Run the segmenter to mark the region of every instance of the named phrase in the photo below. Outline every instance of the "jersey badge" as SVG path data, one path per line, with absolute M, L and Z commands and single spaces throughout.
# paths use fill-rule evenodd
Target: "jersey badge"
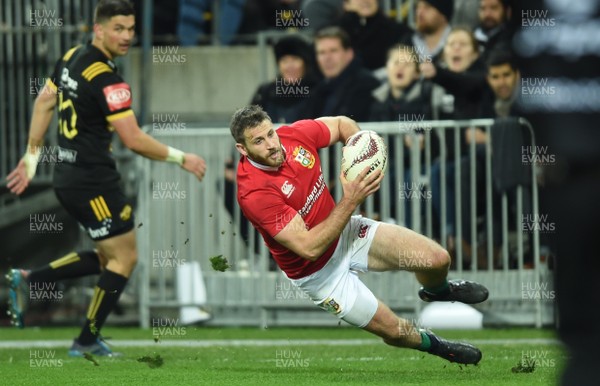
M 316 160 L 315 156 L 311 154 L 308 150 L 305 149 L 301 146 L 299 146 L 294 149 L 293 154 L 294 160 L 298 162 L 304 167 L 311 169 L 313 168 Z

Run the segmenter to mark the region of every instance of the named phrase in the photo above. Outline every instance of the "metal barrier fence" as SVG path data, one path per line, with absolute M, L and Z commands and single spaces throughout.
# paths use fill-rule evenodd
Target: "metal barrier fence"
M 27 143 L 28 127 L 34 99 L 45 84 L 46 79 L 51 73 L 57 60 L 70 48 L 82 42 L 90 30 L 94 2 L 66 0 L 47 0 L 43 2 L 35 0 L 0 0 L 0 127 L 0 175 L 5 176 L 17 163 L 24 151 Z M 49 165 L 41 163 L 34 183 L 47 182 L 51 174 Z M 54 144 L 54 136 L 50 136 L 50 145 Z
M 478 280 L 490 288 L 490 300 L 479 307 L 490 312 L 509 305 L 520 314 L 526 313 L 531 316 L 526 323 L 538 326 L 552 321 L 552 307 L 539 292 L 541 283 L 546 291 L 552 290 L 551 274 L 540 261 L 538 226 L 522 226 L 527 220 L 537 223 L 538 211 L 535 163 L 530 163 L 529 187 L 519 186 L 512 192 L 496 192 L 492 182 L 492 162 L 498 162 L 501 154 L 492 154 L 492 119 L 467 121 L 419 121 L 419 128 L 428 128 L 423 133 L 423 150 L 419 146 L 419 134 L 410 122 L 361 123 L 362 130 L 374 130 L 383 136 L 392 159 L 380 190 L 366 201 L 362 210 L 366 216 L 399 223 L 436 239 L 451 250 L 454 263 L 449 276 Z M 216 313 L 229 313 L 232 317 L 219 319 L 220 323 L 265 325 L 276 324 L 332 324 L 338 321 L 319 310 L 301 293 L 294 290 L 279 271 L 270 269 L 269 254 L 257 232 L 243 220 L 235 198 L 235 183 L 226 178 L 234 173 L 238 157 L 228 128 L 188 129 L 178 131 L 154 130 L 153 134 L 167 144 L 202 155 L 207 161 L 208 171 L 204 181 L 199 184 L 193 177 L 169 164 L 140 159 L 138 227 L 140 303 L 140 320 L 143 327 L 148 327 L 152 309 L 190 305 L 178 302 L 175 289 L 176 267 L 192 261 L 200 261 L 207 289 L 208 303 Z M 403 272 L 367 273 L 361 278 L 376 295 L 396 311 L 418 313 L 422 304 L 416 295 L 418 287 L 414 275 Z M 327 181 L 336 181 L 340 171 L 341 149 L 341 144 L 320 151 L 323 172 Z M 461 150 L 460 139 L 475 127 L 487 134 L 480 149 L 473 143 Z M 218 255 L 226 257 L 232 266 L 227 272 L 218 272 L 211 268 L 209 258 Z M 529 123 L 521 119 L 520 123 L 530 135 L 528 145 L 536 149 Z M 342 194 L 339 184 L 328 185 L 337 202 Z M 445 213 L 455 207 L 454 233 Z M 441 181 L 439 191 L 431 188 L 437 173 Z M 509 214 L 509 203 L 516 205 L 516 214 Z M 533 287 L 539 291 L 533 297 L 525 292 Z M 431 149 L 439 141 L 439 158 Z M 468 218 L 464 217 L 465 203 L 471 208 Z M 513 230 L 508 227 L 511 215 L 515 217 Z M 477 212 L 483 197 L 486 210 Z M 479 241 L 487 246 L 477 255 Z M 494 228 L 501 231 L 500 240 L 494 237 Z M 471 224 L 470 232 L 463 232 L 464 224 Z M 227 171 L 225 165 L 231 161 L 234 168 Z M 483 179 L 476 171 L 483 166 Z M 451 234 L 456 246 L 448 245 Z M 499 203 L 502 207 L 499 214 L 494 210 Z M 454 150 L 447 146 L 447 142 L 453 142 Z M 482 184 L 486 193 L 479 196 Z M 303 311 L 301 322 L 296 313 Z M 411 147 L 407 147 L 408 138 L 412 139 Z M 436 212 L 436 196 L 440 207 Z M 524 210 L 524 202 L 532 209 Z M 477 156 L 483 150 L 483 158 Z M 453 194 L 453 202 L 447 199 Z

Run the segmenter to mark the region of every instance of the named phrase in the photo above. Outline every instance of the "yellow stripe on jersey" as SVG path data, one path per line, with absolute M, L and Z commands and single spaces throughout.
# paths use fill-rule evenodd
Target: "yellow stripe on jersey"
M 65 54 L 62 59 L 64 61 L 68 61 L 77 49 L 81 47 L 81 45 L 78 45 L 68 50 Z
M 112 217 L 112 215 L 103 197 L 104 196 L 99 196 L 99 200 L 102 208 L 103 208 L 103 210 L 106 215 L 106 217 Z
M 124 111 L 114 114 L 106 116 L 106 120 L 109 122 L 112 122 L 119 119 L 124 118 L 128 116 L 133 115 L 133 110 L 129 109 L 125 111 Z
M 103 218 L 97 206 L 96 205 L 95 199 L 93 199 L 89 201 L 90 203 L 90 205 L 98 221 L 101 221 Z
M 77 253 L 73 252 L 59 259 L 54 261 L 49 264 L 51 268 L 55 269 L 75 262 L 80 261 L 80 257 Z
M 46 85 L 55 92 L 59 91 L 58 90 L 58 88 L 56 84 L 49 78 L 48 78 L 46 82 Z
M 95 77 L 100 74 L 106 72 L 112 72 L 112 70 L 106 63 L 102 62 L 96 62 L 86 68 L 82 73 L 82 75 L 86 80 L 90 81 Z

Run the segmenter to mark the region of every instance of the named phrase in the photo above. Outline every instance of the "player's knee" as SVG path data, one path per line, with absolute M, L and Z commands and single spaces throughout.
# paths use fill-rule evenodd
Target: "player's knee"
M 137 250 L 134 248 L 132 248 L 123 253 L 123 257 L 122 259 L 124 264 L 128 266 L 132 269 L 137 265 L 138 257 Z
M 440 269 L 445 269 L 447 270 L 450 266 L 451 262 L 451 258 L 447 250 L 444 249 L 440 247 L 434 252 L 434 259 L 433 268 Z

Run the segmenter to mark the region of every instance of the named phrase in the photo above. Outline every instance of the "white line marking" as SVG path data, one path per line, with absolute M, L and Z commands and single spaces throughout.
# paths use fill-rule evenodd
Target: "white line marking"
M 290 346 L 312 346 L 316 345 L 335 346 L 357 346 L 383 344 L 382 341 L 375 339 L 336 339 L 332 340 L 318 339 L 295 339 L 291 340 L 283 339 L 241 339 L 219 340 L 179 340 L 175 339 L 162 340 L 156 344 L 152 339 L 144 340 L 107 340 L 110 345 L 116 347 L 236 347 L 267 347 Z M 552 345 L 561 344 L 559 340 L 551 338 L 537 338 L 535 339 L 483 339 L 463 340 L 475 345 L 498 345 L 502 344 L 511 345 Z M 10 341 L 0 341 L 0 348 L 5 349 L 14 348 L 19 349 L 36 348 L 59 347 L 70 347 L 73 340 L 48 340 L 42 341 L 12 340 Z

